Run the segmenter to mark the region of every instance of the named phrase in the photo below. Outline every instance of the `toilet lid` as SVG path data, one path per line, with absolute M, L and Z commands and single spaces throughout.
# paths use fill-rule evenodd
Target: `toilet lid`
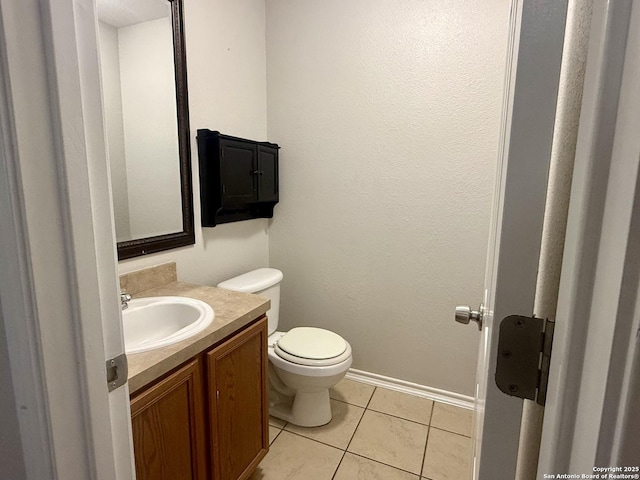
M 347 349 L 347 343 L 342 337 L 335 333 L 327 330 L 311 327 L 295 327 L 278 340 L 277 346 L 281 350 L 296 357 L 313 360 L 323 360 L 341 356 Z

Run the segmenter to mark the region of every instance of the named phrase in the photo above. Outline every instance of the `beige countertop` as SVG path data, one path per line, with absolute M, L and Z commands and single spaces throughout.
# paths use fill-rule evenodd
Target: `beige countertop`
M 151 351 L 127 355 L 128 365 L 128 379 L 130 394 L 134 393 L 163 375 L 227 337 L 233 334 L 264 314 L 270 307 L 269 299 L 256 295 L 230 291 L 214 287 L 202 286 L 175 281 L 164 285 L 135 293 L 134 298 L 160 296 L 182 296 L 197 299 L 208 303 L 214 310 L 215 317 L 211 325 L 198 334 L 181 342 Z

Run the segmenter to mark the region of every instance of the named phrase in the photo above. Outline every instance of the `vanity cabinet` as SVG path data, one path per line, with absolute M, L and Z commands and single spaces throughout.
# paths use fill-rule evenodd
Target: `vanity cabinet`
M 131 400 L 131 412 L 136 476 L 137 480 L 197 480 L 206 480 L 206 425 L 205 421 L 202 373 L 202 362 L 196 358 Z
M 267 347 L 267 322 L 263 321 L 248 328 L 241 334 L 220 345 L 207 354 L 209 392 L 210 430 L 212 434 L 211 453 L 214 469 L 214 479 L 247 479 L 267 453 L 269 444 L 268 434 L 267 371 L 266 353 Z
M 273 209 L 279 200 L 278 164 L 278 145 L 266 142 L 259 142 L 226 135 L 206 129 L 199 129 L 197 133 L 199 163 L 202 223 L 203 227 L 212 227 L 218 224 L 256 218 L 272 218 Z
M 249 478 L 268 450 L 267 347 L 267 317 L 263 316 L 250 325 L 191 360 L 132 398 L 131 403 L 135 461 L 137 480 L 243 480 Z

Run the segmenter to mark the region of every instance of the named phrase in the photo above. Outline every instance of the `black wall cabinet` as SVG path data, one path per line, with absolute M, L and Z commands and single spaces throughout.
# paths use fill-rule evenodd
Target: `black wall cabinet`
M 258 142 L 225 135 L 206 129 L 198 129 L 197 136 L 199 161 L 202 227 L 213 227 L 218 224 L 256 218 L 272 218 L 273 208 L 279 201 L 278 176 L 278 145 L 266 142 Z

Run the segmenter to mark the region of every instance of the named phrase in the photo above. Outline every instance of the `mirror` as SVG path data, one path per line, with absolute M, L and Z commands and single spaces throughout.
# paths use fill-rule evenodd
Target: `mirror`
M 107 149 L 110 166 L 118 256 L 119 260 L 195 243 L 194 230 L 188 114 L 188 103 L 182 9 L 182 0 L 97 0 L 99 43 Z

